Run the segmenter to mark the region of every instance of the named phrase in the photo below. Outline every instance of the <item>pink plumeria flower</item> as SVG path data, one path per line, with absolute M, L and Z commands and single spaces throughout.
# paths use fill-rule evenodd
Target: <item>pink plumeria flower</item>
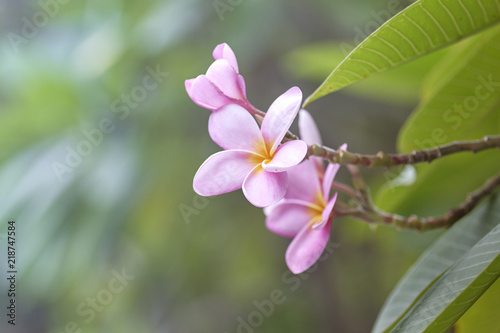
M 318 162 L 310 158 L 288 171 L 290 180 L 289 187 L 284 199 L 277 204 L 265 210 L 266 215 L 266 225 L 269 230 L 279 235 L 293 239 L 286 252 L 286 262 L 290 270 L 296 274 L 302 273 L 313 265 L 321 255 L 327 244 L 330 236 L 332 213 L 337 197 L 337 192 L 330 196 L 331 188 L 334 178 L 340 166 L 339 164 L 329 164 L 326 171 L 320 163 L 321 172 L 318 173 Z M 307 121 L 299 120 L 301 136 L 309 141 L 314 139 L 317 144 L 320 140 L 316 126 L 306 111 L 301 111 L 301 117 L 308 117 Z M 341 149 L 346 149 L 346 145 L 342 145 Z
M 288 186 L 287 170 L 301 162 L 307 153 L 307 145 L 304 141 L 295 140 L 280 144 L 298 112 L 302 98 L 302 93 L 298 87 L 292 87 L 273 102 L 265 116 L 260 129 L 253 117 L 239 105 L 228 105 L 211 114 L 209 122 L 209 130 L 211 138 L 221 147 L 226 150 L 212 155 L 204 162 L 195 175 L 193 185 L 194 189 L 199 195 L 210 196 L 226 193 L 242 188 L 244 194 L 250 203 L 258 207 L 265 207 L 276 203 L 283 198 Z
M 237 104 L 243 107 L 252 113 L 255 109 L 248 101 L 246 97 L 246 90 L 244 78 L 239 74 L 237 61 L 235 55 L 232 50 L 227 44 L 223 43 L 216 46 L 213 52 L 213 56 L 215 60 L 204 75 L 200 75 L 194 79 L 185 80 L 185 87 L 189 96 L 195 103 L 204 108 L 214 111 L 228 104 Z

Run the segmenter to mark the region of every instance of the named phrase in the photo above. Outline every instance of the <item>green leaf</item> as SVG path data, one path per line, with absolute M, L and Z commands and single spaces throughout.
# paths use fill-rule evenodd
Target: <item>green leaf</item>
M 478 52 L 485 40 L 484 36 L 490 32 L 486 31 L 487 32 L 482 32 L 477 35 L 462 41 L 445 49 L 449 51 L 441 60 L 429 73 L 425 79 L 422 89 L 421 94 L 422 103 L 429 100 L 433 97 L 447 84 L 465 67 Z M 498 31 L 497 27 L 490 29 Z
M 419 90 L 422 83 L 428 70 L 440 60 L 447 50 L 441 50 L 430 55 L 405 64 L 391 71 L 385 72 L 347 87 L 345 92 L 350 94 L 375 99 L 394 104 L 407 104 L 415 105 L 419 100 L 420 94 Z M 325 42 L 306 45 L 295 50 L 285 56 L 284 62 L 288 71 L 298 78 L 311 80 L 316 82 L 321 80 L 330 72 L 332 67 L 339 64 L 343 59 L 345 55 L 340 42 Z M 393 93 L 397 90 L 397 94 Z
M 500 279 L 498 279 L 463 316 L 458 321 L 455 326 L 456 330 L 455 331 L 459 333 L 493 332 L 500 332 L 500 320 L 498 320 L 498 310 L 500 307 Z
M 384 24 L 361 43 L 340 63 L 314 93 L 305 100 L 304 106 L 319 98 L 360 80 L 415 59 L 475 33 L 487 27 L 500 22 L 500 3 L 496 0 L 459 1 L 455 0 L 419 0 L 396 15 Z
M 500 61 L 498 57 L 500 53 L 500 27 L 496 27 L 469 40 L 465 45 L 461 45 L 451 52 L 437 66 L 424 87 L 424 99 L 405 124 L 399 135 L 398 141 L 399 151 L 408 152 L 415 149 L 423 149 L 457 140 L 476 139 L 488 134 L 498 134 L 498 123 L 495 118 L 500 108 Z
M 395 333 L 400 332 L 444 332 L 454 324 L 467 310 L 497 279 L 500 275 L 500 225 L 497 225 L 473 247 L 438 280 L 422 297 L 408 313 L 396 326 L 391 332 Z M 499 211 L 493 212 L 491 218 L 498 221 L 500 217 Z
M 429 75 L 424 86 L 424 99 L 419 107 L 412 114 L 401 131 L 398 140 L 399 151 L 406 152 L 416 149 L 424 149 L 460 140 L 479 139 L 486 135 L 499 134 L 500 110 L 500 61 L 497 56 L 500 52 L 500 27 L 495 27 L 458 45 L 454 46 Z M 465 199 L 466 194 L 483 184 L 485 179 L 497 173 L 500 157 L 498 150 L 492 150 L 477 154 L 462 153 L 437 160 L 430 164 L 420 164 L 416 166 L 417 178 L 416 182 L 410 186 L 402 186 L 382 189 L 375 202 L 383 209 L 397 211 L 401 214 L 427 214 L 431 215 L 444 213 L 443 208 L 454 206 Z
M 495 216 L 495 210 L 500 210 L 500 196 L 479 207 L 448 230 L 430 247 L 426 250 L 400 281 L 394 289 L 381 310 L 372 331 L 374 333 L 378 333 L 382 332 L 398 319 L 403 313 L 409 309 L 412 304 L 425 289 L 439 276 L 459 259 L 485 235 L 500 223 L 498 212 Z
M 419 294 L 414 300 L 404 313 L 403 313 L 383 332 L 386 333 L 390 333 L 394 328 L 407 314 L 411 309 L 421 298 L 434 284 L 436 282 L 444 275 L 447 270 L 444 271 L 444 272 L 439 275 L 426 286 Z

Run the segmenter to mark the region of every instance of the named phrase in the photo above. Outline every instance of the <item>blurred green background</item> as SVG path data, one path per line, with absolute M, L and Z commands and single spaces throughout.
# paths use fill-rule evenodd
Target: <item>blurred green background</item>
M 195 105 L 185 93 L 184 80 L 204 73 L 213 60 L 210 53 L 218 43 L 227 42 L 235 52 L 247 84 L 247 95 L 254 105 L 265 111 L 272 101 L 294 84 L 309 96 L 348 50 L 389 17 L 391 3 L 401 9 L 409 3 L 380 0 L 296 1 L 165 0 L 136 2 L 121 0 L 95 1 L 9 1 L 0 3 L 2 37 L 0 71 L 0 255 L 5 258 L 7 220 L 17 221 L 18 296 L 17 326 L 8 325 L 2 310 L 0 332 L 203 332 L 364 332 L 371 328 L 379 310 L 392 287 L 422 251 L 440 232 L 425 233 L 399 232 L 386 227 L 369 228 L 365 223 L 336 219 L 332 233 L 335 251 L 312 272 L 295 278 L 287 271 L 284 256 L 289 241 L 266 230 L 262 211 L 248 204 L 240 191 L 207 199 L 198 198 L 191 187 L 196 168 L 211 154 L 220 149 L 208 137 L 207 122 L 210 112 Z M 347 141 L 352 151 L 366 153 L 395 152 L 397 132 L 418 101 L 418 87 L 432 61 L 366 81 L 315 102 L 309 108 L 322 133 L 324 143 L 334 148 Z M 375 188 L 387 188 L 401 169 L 364 172 Z M 276 289 L 283 293 L 282 301 L 268 314 L 254 315 Z M 152 71 L 162 72 L 154 89 L 144 89 L 143 79 Z M 0 280 L 3 310 L 8 282 Z M 258 322 L 257 327 L 244 328 L 240 322 Z M 340 178 L 348 182 L 347 174 L 341 172 Z M 2 258 L 3 275 L 6 270 L 6 260 Z M 78 159 L 73 151 L 85 152 Z

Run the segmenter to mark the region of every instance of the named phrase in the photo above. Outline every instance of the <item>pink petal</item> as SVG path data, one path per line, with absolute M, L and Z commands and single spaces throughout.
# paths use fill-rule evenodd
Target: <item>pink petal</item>
M 303 109 L 301 109 L 299 115 L 299 123 L 298 121 L 300 135 L 301 139 L 309 145 L 317 144 L 322 146 L 322 142 L 320 134 L 315 122 L 310 113 Z
M 315 229 L 319 229 L 324 227 L 330 220 L 330 216 L 334 207 L 337 197 L 337 193 L 335 193 L 331 200 L 328 203 L 324 209 L 322 213 L 322 221 L 313 225 L 312 228 Z
M 323 197 L 326 203 L 329 199 L 332 183 L 340 167 L 340 164 L 332 164 L 330 163 L 327 168 L 324 175 L 322 187 L 323 189 Z
M 298 140 L 293 140 L 285 143 L 278 147 L 271 161 L 267 163 L 264 161 L 262 165 L 265 171 L 274 172 L 280 172 L 285 171 L 290 168 L 299 164 L 304 158 L 307 153 L 307 145 L 304 141 Z
M 314 163 L 316 170 L 316 171 L 320 177 L 324 177 L 323 176 L 325 172 L 324 168 L 323 159 L 315 156 L 310 156 L 309 159 L 310 160 Z
M 244 181 L 242 189 L 245 196 L 252 205 L 259 207 L 264 207 L 272 205 L 282 199 L 286 192 L 288 181 L 287 172 L 275 173 L 266 172 L 259 163 L 248 175 Z
M 251 161 L 254 154 L 250 152 L 241 150 L 227 150 L 212 155 L 200 166 L 194 178 L 193 187 L 196 193 L 203 196 L 210 196 L 217 195 L 233 191 L 241 188 L 245 179 L 255 166 Z
M 318 129 L 310 113 L 303 109 L 301 109 L 299 113 L 299 130 L 302 141 L 303 140 L 309 145 L 316 144 L 321 145 L 322 143 L 321 137 Z M 309 157 L 316 165 L 317 170 L 318 174 L 323 175 L 324 173 L 323 161 L 321 158 L 314 156 Z
M 299 232 L 313 217 L 315 210 L 311 208 L 308 202 L 297 200 L 288 200 L 286 199 L 275 205 L 274 205 L 270 213 L 266 218 L 266 227 L 272 232 L 281 236 L 291 238 L 296 236 Z
M 263 210 L 265 216 L 267 217 L 271 215 L 273 208 L 281 204 L 286 199 L 282 199 L 275 204 L 268 206 L 264 207 Z
M 302 91 L 297 87 L 292 87 L 287 91 L 276 99 L 269 108 L 264 118 L 261 128 L 262 133 L 270 154 L 273 155 L 278 146 L 281 142 L 296 116 L 299 110 L 302 97 Z
M 213 52 L 213 56 L 215 60 L 222 59 L 224 59 L 229 62 L 230 65 L 238 72 L 239 72 L 236 57 L 234 53 L 227 43 L 223 43 L 216 46 Z
M 306 224 L 293 240 L 286 251 L 286 261 L 289 268 L 293 273 L 298 274 L 303 272 L 312 266 L 319 258 L 327 245 L 330 235 L 331 223 L 327 223 L 324 228 L 318 229 L 312 229 L 311 224 Z
M 219 59 L 214 62 L 207 70 L 206 77 L 214 84 L 227 96 L 234 99 L 239 100 L 244 100 L 245 96 L 240 89 L 240 84 L 238 78 L 238 74 L 234 68 L 224 59 Z
M 192 85 L 195 80 L 196 79 L 188 79 L 190 80 L 185 80 L 185 88 L 188 94 L 189 96 L 191 92 L 191 89 Z
M 314 163 L 310 160 L 306 160 L 287 171 L 289 183 L 285 198 L 290 199 L 297 199 L 310 202 L 314 202 L 322 195 L 320 181 L 316 172 Z
M 228 97 L 218 88 L 204 75 L 200 75 L 195 79 L 187 80 L 185 84 L 186 85 L 186 89 L 190 88 L 187 92 L 191 99 L 197 104 L 202 107 L 213 111 L 216 110 L 222 106 L 236 102 Z
M 326 171 L 325 172 L 323 180 L 323 197 L 325 202 L 329 200 L 329 197 L 333 181 L 341 165 L 337 164 L 329 164 Z M 343 144 L 339 149 L 342 150 L 346 150 L 347 148 L 347 144 Z
M 245 81 L 243 77 L 244 76 L 238 75 L 237 78 L 237 82 L 241 93 L 245 100 L 246 100 L 246 86 Z
M 213 141 L 224 149 L 239 149 L 251 151 L 258 153 L 265 153 L 265 148 L 261 133 L 257 123 L 247 110 L 237 104 L 229 104 L 212 113 L 209 119 L 209 133 Z

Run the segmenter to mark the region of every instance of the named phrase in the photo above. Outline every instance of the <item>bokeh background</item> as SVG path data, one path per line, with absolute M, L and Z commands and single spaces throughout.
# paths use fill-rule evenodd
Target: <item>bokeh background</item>
M 296 278 L 287 271 L 284 256 L 289 240 L 270 233 L 265 227 L 263 211 L 248 204 L 240 191 L 204 200 L 194 194 L 191 181 L 200 164 L 219 148 L 208 138 L 207 126 L 209 112 L 195 105 L 185 93 L 184 80 L 204 73 L 213 60 L 210 53 L 217 44 L 225 41 L 235 50 L 251 103 L 264 110 L 286 89 L 297 84 L 306 96 L 313 92 L 348 50 L 408 2 L 379 0 L 298 1 L 230 0 L 87 1 L 55 0 L 35 1 L 3 0 L 0 5 L 2 39 L 0 45 L 0 245 L 2 276 L 6 273 L 6 242 L 7 220 L 17 221 L 18 302 L 16 327 L 9 326 L 2 309 L 0 332 L 213 332 L 368 332 L 387 295 L 405 271 L 439 232 L 424 233 L 400 232 L 386 227 L 372 228 L 361 222 L 337 218 L 332 231 L 333 253 L 313 271 Z M 425 62 L 365 81 L 315 102 L 308 106 L 322 133 L 324 143 L 334 148 L 347 141 L 352 151 L 366 153 L 395 152 L 398 130 L 418 102 L 418 87 L 429 65 Z M 363 171 L 375 192 L 392 186 L 401 169 Z M 266 315 L 254 315 L 276 289 L 282 293 L 282 302 Z M 144 89 L 143 79 L 152 71 L 162 72 L 154 89 Z M 5 277 L 0 280 L 2 306 L 5 310 L 7 283 Z M 349 182 L 348 174 L 341 171 L 339 179 Z M 81 150 L 85 156 L 76 157 L 74 151 Z M 245 327 L 251 320 L 260 324 Z M 87 143 L 92 132 L 94 143 Z

